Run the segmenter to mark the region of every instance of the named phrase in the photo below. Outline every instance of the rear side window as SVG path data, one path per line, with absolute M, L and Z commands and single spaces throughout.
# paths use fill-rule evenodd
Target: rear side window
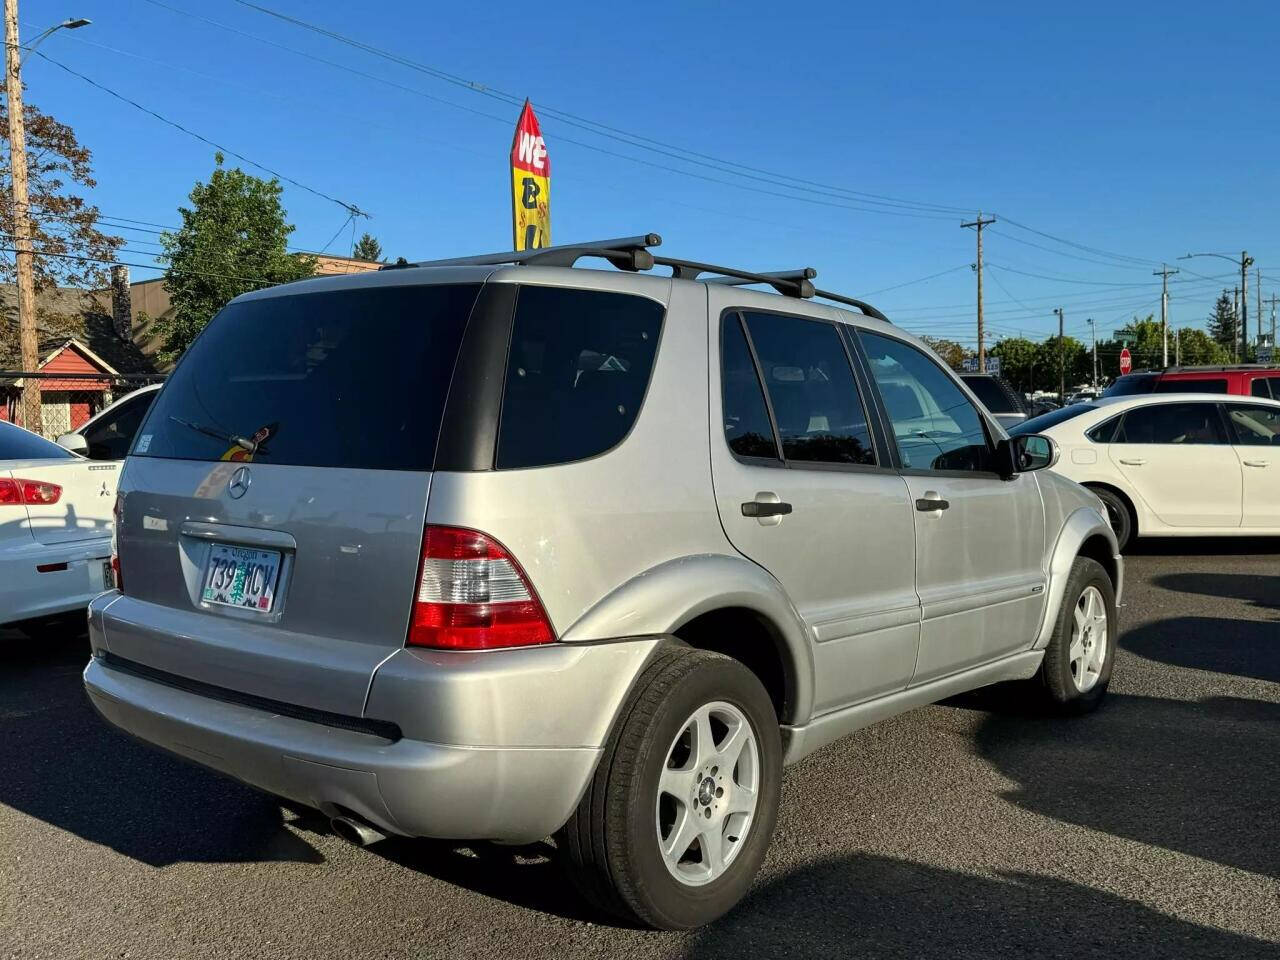
M 1166 393 L 1215 393 L 1226 394 L 1228 390 L 1228 384 L 1226 378 L 1194 378 L 1190 379 L 1176 378 L 1162 378 L 1156 383 L 1155 392 Z
M 1273 392 L 1270 379 L 1260 377 L 1253 380 L 1251 386 L 1251 392 L 1253 396 L 1258 397 L 1269 398 L 1273 397 Z
M 1159 375 L 1154 373 L 1136 373 L 1121 376 L 1103 391 L 1102 397 L 1125 396 L 1149 393 L 1154 391 Z
M 196 460 L 241 460 L 305 466 L 429 471 L 433 462 L 443 408 L 462 334 L 480 286 L 472 285 L 393 286 L 283 295 L 232 303 L 219 314 L 189 350 L 156 399 L 131 451 L 131 455 Z M 252 454 L 235 441 L 236 437 L 250 441 Z
M 1125 412 L 1112 441 L 1116 443 L 1141 444 L 1222 444 L 1227 442 L 1217 405 L 1213 403 L 1156 403 Z
M 723 322 L 722 351 L 722 402 L 726 442 L 733 453 L 741 457 L 779 460 L 779 456 L 762 388 L 739 314 L 726 315 Z
M 1258 405 L 1232 405 L 1227 408 L 1228 419 L 1234 434 L 1234 442 L 1239 445 L 1256 446 L 1280 446 L 1280 408 Z
M 1086 436 L 1095 443 L 1112 443 L 1118 427 L 1122 419 L 1121 415 L 1105 421 L 1097 426 L 1087 431 Z
M 748 313 L 743 315 L 760 363 L 786 461 L 872 465 L 876 464 L 864 409 L 852 373 L 847 352 L 835 326 L 826 321 L 762 313 Z
M 496 460 L 498 470 L 572 462 L 601 454 L 619 443 L 634 424 L 650 380 L 664 313 L 663 305 L 643 297 L 617 293 L 525 285 L 519 288 L 505 379 Z
M 75 456 L 62 447 L 41 437 L 16 426 L 0 421 L 0 460 L 19 459 L 67 459 Z
M 153 391 L 125 400 L 83 432 L 88 448 L 88 457 L 98 460 L 124 459 L 150 405 L 156 395 Z

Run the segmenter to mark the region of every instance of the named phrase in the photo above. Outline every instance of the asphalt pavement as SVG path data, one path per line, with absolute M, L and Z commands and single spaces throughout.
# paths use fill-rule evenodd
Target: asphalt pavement
M 1130 555 L 1120 644 L 1110 696 L 1098 714 L 1067 721 L 1024 715 L 1006 698 L 970 697 L 916 711 L 846 738 L 787 771 L 778 833 L 753 894 L 729 916 L 700 932 L 668 934 L 617 927 L 584 910 L 540 848 L 513 850 L 394 839 L 360 850 L 337 839 L 321 819 L 133 742 L 104 726 L 79 686 L 87 649 L 84 637 L 31 639 L 0 631 L 0 958 L 181 958 L 622 957 L 628 958 L 863 957 L 1280 958 L 1280 541 L 1159 541 Z

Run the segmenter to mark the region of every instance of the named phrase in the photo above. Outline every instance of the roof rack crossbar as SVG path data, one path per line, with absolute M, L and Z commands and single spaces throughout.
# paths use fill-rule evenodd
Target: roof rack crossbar
M 621 269 L 637 270 L 650 268 L 642 264 L 650 258 L 637 254 L 647 254 L 647 248 L 661 245 L 661 237 L 656 232 L 637 236 L 569 244 L 521 251 L 509 251 L 438 260 L 417 262 L 409 265 L 420 267 L 518 264 L 529 265 L 571 266 L 582 257 L 599 256 L 612 262 L 616 259 L 623 263 L 639 263 L 634 266 L 617 266 Z
M 759 273 L 699 262 L 658 256 L 653 259 L 656 264 L 671 267 L 673 279 L 699 280 L 703 274 L 712 274 L 716 276 L 703 282 L 726 282 L 733 280 L 740 284 L 763 284 L 771 287 L 780 294 L 802 298 L 812 297 L 814 289 L 811 280 L 797 271 L 788 271 L 772 273 Z
M 763 272 L 759 275 L 774 279 L 791 281 L 810 280 L 817 276 L 817 270 L 810 266 L 791 270 Z M 748 285 L 757 282 L 743 277 L 727 275 L 707 278 L 704 282 L 712 284 L 735 286 Z

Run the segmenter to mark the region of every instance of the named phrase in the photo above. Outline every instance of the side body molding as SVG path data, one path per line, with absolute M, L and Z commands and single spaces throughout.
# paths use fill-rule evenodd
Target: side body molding
M 621 637 L 670 634 L 695 617 L 714 610 L 732 607 L 750 609 L 764 618 L 773 627 L 792 689 L 788 689 L 789 715 L 783 722 L 794 724 L 807 722 L 812 712 L 814 689 L 814 667 L 810 634 L 781 585 L 761 567 L 741 557 L 716 554 L 702 554 L 666 561 L 627 581 L 585 612 L 560 638 L 563 642 L 601 641 Z
M 1062 603 L 1072 564 L 1086 540 L 1097 535 L 1105 538 L 1109 546 L 1115 580 L 1115 590 L 1117 605 L 1121 601 L 1123 589 L 1123 566 L 1114 532 L 1098 512 L 1088 507 L 1079 507 L 1068 516 L 1050 553 L 1047 595 L 1044 618 L 1032 649 L 1040 650 L 1047 646 Z

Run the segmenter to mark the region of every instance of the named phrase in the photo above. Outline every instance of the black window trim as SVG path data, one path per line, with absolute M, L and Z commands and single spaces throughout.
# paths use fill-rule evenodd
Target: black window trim
M 889 434 L 895 454 L 896 474 L 906 477 L 934 477 L 964 479 L 994 479 L 1006 482 L 1011 479 L 1016 479 L 1022 474 L 1016 474 L 1011 478 L 1005 478 L 995 471 L 937 470 L 902 466 L 901 452 L 897 444 L 896 435 L 890 429 Z M 960 381 L 957 376 L 932 358 L 927 351 L 922 350 L 916 345 L 881 329 L 850 324 L 851 329 L 856 332 L 860 350 L 866 351 L 861 339 L 863 334 L 870 334 L 894 341 L 915 350 L 953 381 Z M 989 418 L 981 407 L 972 403 L 961 382 L 961 393 L 974 409 L 982 426 L 989 454 L 994 460 L 996 447 Z M 887 408 L 871 373 L 875 392 L 874 396 L 878 407 L 882 410 L 887 425 L 891 427 L 891 420 L 888 416 Z M 870 359 L 865 361 L 870 374 Z
M 757 307 L 732 306 L 722 309 L 720 316 L 720 334 L 721 354 L 720 359 L 722 420 L 723 416 L 723 334 L 726 317 L 731 314 L 736 316 L 747 341 L 748 347 L 764 397 L 774 437 L 775 447 L 779 454 L 778 460 L 740 456 L 729 447 L 722 425 L 720 431 L 722 441 L 733 458 L 747 465 L 799 470 L 863 473 L 894 473 L 896 468 L 875 429 L 877 421 L 873 417 L 874 407 L 868 407 L 868 396 L 845 337 L 839 329 L 845 325 L 827 318 Z M 813 322 L 834 327 L 838 340 L 842 344 L 863 412 L 876 464 L 859 464 L 813 461 L 790 460 L 785 457 L 769 393 L 756 350 L 744 315 L 748 312 L 752 313 Z
M 1128 411 L 1123 411 L 1113 416 L 1105 419 L 1083 432 L 1086 438 L 1092 443 L 1103 445 L 1108 445 L 1115 440 L 1100 441 L 1095 439 L 1092 435 L 1095 431 L 1099 431 L 1105 426 L 1114 423 L 1117 425 L 1110 430 L 1109 436 L 1114 438 L 1115 433 L 1119 426 L 1118 422 L 1124 415 Z

